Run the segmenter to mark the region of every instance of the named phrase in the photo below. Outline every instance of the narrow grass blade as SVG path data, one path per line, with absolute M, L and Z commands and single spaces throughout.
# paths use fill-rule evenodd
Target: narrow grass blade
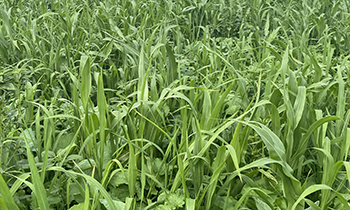
M 235 150 L 236 151 L 238 160 L 239 160 L 238 163 L 240 163 L 242 155 L 241 157 L 241 146 L 239 137 L 241 132 L 242 127 L 242 123 L 240 122 L 239 122 L 236 127 L 231 141 L 230 144 Z M 228 166 L 229 170 L 233 170 L 234 169 L 230 166 Z
M 167 54 L 168 58 L 168 64 L 167 81 L 167 86 L 168 86 L 176 79 L 177 75 L 177 65 L 175 59 L 175 57 L 173 51 L 170 46 L 166 45 Z
M 135 150 L 134 147 L 130 141 L 129 139 L 129 151 L 130 153 L 129 158 L 128 175 L 128 183 L 130 196 L 131 198 L 133 197 L 135 193 L 135 189 L 137 177 L 138 172 L 136 162 Z
M 309 56 L 314 67 L 315 71 L 314 78 L 314 82 L 319 82 L 321 80 L 322 76 L 322 70 L 320 66 L 315 57 L 316 56 L 311 55 L 311 53 L 309 53 Z
M 350 184 L 350 162 L 344 162 L 344 164 L 346 171 L 347 179 Z
M 102 72 L 101 72 L 98 77 L 97 97 L 97 101 L 99 113 L 99 121 L 100 129 L 99 127 L 100 132 L 99 133 L 100 147 L 100 151 L 99 156 L 100 154 L 99 171 L 99 177 L 102 177 L 105 151 L 104 149 L 106 141 L 105 130 L 107 126 L 106 113 L 107 106 L 106 101 L 103 83 L 102 76 Z
M 273 132 L 279 137 L 280 137 L 281 133 L 281 129 L 280 131 L 281 125 L 280 118 L 278 110 L 274 104 L 270 104 L 266 106 L 271 108 L 269 108 L 271 115 L 271 127 Z
M 148 80 L 145 68 L 145 61 L 144 48 L 142 47 L 140 54 L 140 56 L 138 65 L 138 100 L 139 102 L 148 100 Z
M 286 78 L 286 74 L 288 73 L 288 64 L 289 58 L 288 60 L 289 55 L 288 57 L 289 53 L 289 47 L 287 47 L 285 51 L 282 59 L 281 68 L 281 74 L 284 88 L 285 90 L 285 82 L 284 82 Z
M 89 210 L 90 208 L 90 200 L 89 202 L 90 198 L 89 194 L 89 189 L 86 183 L 84 183 L 85 185 L 85 193 L 84 206 L 84 210 Z
M 28 81 L 25 85 L 25 94 L 26 100 L 30 102 L 33 101 L 34 97 L 34 89 L 31 83 L 29 82 Z M 33 113 L 33 105 L 29 104 L 28 105 L 25 115 L 25 119 L 27 123 L 30 123 L 32 119 L 34 114 Z
M 212 199 L 216 189 L 220 174 L 222 173 L 222 169 L 224 165 L 224 160 L 225 156 L 226 148 L 225 146 L 221 146 L 218 151 L 217 154 L 217 155 L 213 164 L 213 169 L 212 167 L 213 173 L 209 184 L 209 188 L 207 192 L 206 203 L 206 209 L 209 210 L 211 207 L 212 203 Z
M 341 157 L 344 159 L 342 160 L 346 160 L 348 156 L 349 152 L 350 144 L 350 128 L 346 128 L 346 131 L 344 133 L 345 137 L 344 135 L 344 140 L 342 141 L 346 141 L 341 145 L 345 145 L 341 147 L 342 151 L 341 149 L 342 152 Z
M 209 129 L 208 128 L 207 125 L 209 120 L 210 120 L 212 108 L 211 107 L 212 102 L 211 101 L 210 95 L 208 91 L 204 91 L 204 97 L 202 107 L 202 114 L 200 122 L 200 127 L 205 130 Z
M 86 109 L 87 109 L 89 98 L 90 93 L 91 89 L 91 76 L 90 63 L 90 59 L 88 56 L 84 55 L 83 55 L 80 60 L 80 67 L 81 85 L 81 90 L 80 88 L 81 94 L 81 99 L 85 110 Z
M 256 125 L 251 123 L 247 123 L 243 122 L 243 123 L 248 125 L 254 129 L 262 138 L 269 151 L 270 155 L 271 158 L 277 160 L 286 161 L 286 156 L 285 151 L 286 151 L 284 146 L 282 142 L 277 135 L 272 132 L 271 130 L 264 125 L 260 124 L 259 123 L 260 127 Z
M 293 205 L 291 209 L 291 210 L 295 210 L 296 209 L 298 204 L 307 196 L 319 190 L 328 189 L 328 190 L 332 190 L 332 188 L 326 185 L 320 184 L 316 184 L 311 186 L 306 189 L 305 190 L 299 197 Z
M 117 210 L 117 209 L 111 197 L 104 187 L 95 179 L 92 177 L 88 175 L 79 173 L 69 170 L 65 170 L 64 168 L 60 167 L 52 167 L 47 170 L 54 171 L 58 171 L 63 172 L 67 174 L 71 174 L 71 175 L 83 177 L 90 186 L 91 187 L 97 189 L 103 196 L 107 201 L 111 210 Z
M 306 144 L 308 139 L 310 136 L 314 131 L 316 129 L 323 124 L 328 122 L 336 120 L 340 120 L 340 118 L 336 116 L 327 116 L 313 123 L 309 128 L 306 133 L 306 135 L 305 133 L 300 141 L 300 144 L 297 150 L 298 152 L 291 157 L 294 159 L 295 159 L 299 157 L 299 155 L 300 155 L 304 152 L 306 148 L 304 148 Z
M 15 210 L 19 209 L 15 203 L 15 202 L 5 181 L 0 172 L 0 192 L 3 199 L 2 202 L 4 207 L 5 207 L 10 210 Z
M 248 197 L 253 197 L 255 193 L 251 192 L 254 191 L 259 191 L 263 193 L 264 193 L 264 191 L 258 188 L 249 188 L 240 198 L 236 204 L 235 205 L 233 209 L 234 210 L 238 210 L 242 204 L 246 199 Z
M 337 74 L 338 76 L 338 90 L 337 105 L 336 116 L 338 116 L 340 118 L 344 118 L 345 111 L 345 107 L 346 103 L 345 104 L 346 96 L 345 87 L 345 83 L 343 79 L 342 74 L 341 68 L 338 68 Z M 341 134 L 341 131 L 343 123 L 342 121 L 337 121 L 336 124 L 336 135 L 338 138 Z
M 25 139 L 25 143 L 27 148 L 27 152 L 28 160 L 31 172 L 32 181 L 34 186 L 34 193 L 38 202 L 40 208 L 43 209 L 49 209 L 49 206 L 47 198 L 46 191 L 42 182 L 39 175 L 37 167 L 35 164 L 34 156 L 30 150 L 27 139 Z
M 297 127 L 300 121 L 303 114 L 305 104 L 306 100 L 306 90 L 305 86 L 299 86 L 298 89 L 298 94 L 294 104 L 295 121 L 294 119 L 293 123 L 294 121 L 294 126 L 293 130 Z

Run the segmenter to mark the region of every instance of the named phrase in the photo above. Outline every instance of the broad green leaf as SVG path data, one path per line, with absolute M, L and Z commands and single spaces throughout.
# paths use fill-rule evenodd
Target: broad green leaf
M 169 193 L 166 195 L 165 204 L 171 207 L 171 209 L 175 209 L 180 208 L 182 207 L 184 203 L 184 199 L 183 195 L 182 195 L 179 193 Z
M 121 202 L 123 201 L 118 201 L 114 200 L 113 201 L 115 205 L 118 210 L 121 209 L 119 210 L 124 210 L 125 208 L 125 203 Z M 100 201 L 104 206 L 107 210 L 113 209 L 109 206 L 109 204 L 106 199 L 100 199 Z

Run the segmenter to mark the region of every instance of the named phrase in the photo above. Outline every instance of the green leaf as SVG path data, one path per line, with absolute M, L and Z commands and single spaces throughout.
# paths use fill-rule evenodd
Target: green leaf
M 105 152 L 106 152 L 104 148 L 106 143 L 106 134 L 105 130 L 107 126 L 107 122 L 106 115 L 107 105 L 105 95 L 103 82 L 102 77 L 102 72 L 101 72 L 98 77 L 97 97 L 97 101 L 99 113 L 99 127 L 100 125 L 99 131 L 100 129 L 99 135 L 100 145 L 99 143 L 100 148 L 100 152 L 99 169 L 99 177 L 102 177 L 103 170 L 104 164 L 104 156 Z
M 167 54 L 168 58 L 168 64 L 167 81 L 167 86 L 168 86 L 176 79 L 177 75 L 177 65 L 175 59 L 175 57 L 173 51 L 170 46 L 166 45 Z
M 270 206 L 263 201 L 262 199 L 254 197 L 255 203 L 258 210 L 272 210 Z
M 12 84 L 14 83 L 6 83 L 1 85 L 1 89 L 8 90 L 12 90 L 12 91 L 16 90 L 16 87 Z
M 345 83 L 343 79 L 342 74 L 341 68 L 338 68 L 337 74 L 338 76 L 338 83 L 339 85 L 338 90 L 337 105 L 336 116 L 338 116 L 340 118 L 344 118 L 345 110 L 345 104 L 347 92 L 345 92 Z M 341 131 L 343 123 L 342 121 L 337 121 L 336 124 L 336 135 L 337 137 L 341 135 Z
M 259 191 L 263 193 L 265 193 L 264 191 L 258 188 L 248 188 L 245 192 L 240 198 L 236 204 L 235 205 L 233 209 L 233 210 L 237 210 L 241 207 L 243 202 L 244 202 L 247 197 L 250 198 L 248 197 L 252 197 L 256 194 L 252 192 L 255 191 Z
M 127 179 L 128 178 L 124 176 L 126 175 L 121 171 L 117 171 L 119 172 L 116 172 L 112 178 L 111 177 L 110 184 L 117 188 L 118 187 L 120 186 L 118 185 L 127 184 L 128 184 Z
M 148 78 L 147 73 L 145 69 L 145 61 L 144 48 L 142 47 L 140 55 L 140 57 L 138 65 L 138 102 L 145 101 L 149 100 L 148 99 L 148 91 L 149 93 L 148 86 Z
M 307 134 L 304 134 L 300 142 L 301 142 L 297 151 L 299 151 L 299 152 L 294 154 L 293 159 L 296 159 L 301 155 L 305 148 L 304 148 L 306 143 L 308 139 L 314 131 L 316 129 L 323 124 L 328 122 L 336 120 L 340 120 L 340 118 L 336 116 L 327 116 L 313 123 L 308 129 L 306 133 Z
M 182 207 L 184 203 L 184 199 L 183 195 L 182 195 L 179 193 L 169 193 L 166 195 L 165 204 L 166 205 L 167 205 L 171 207 L 172 209 L 176 208 L 180 208 Z
M 85 110 L 86 109 L 87 109 L 89 98 L 90 93 L 91 89 L 91 76 L 90 63 L 90 59 L 88 56 L 84 55 L 82 55 L 80 61 L 80 67 L 81 85 L 81 90 L 80 88 L 81 94 L 81 99 Z
M 299 197 L 293 205 L 291 209 L 291 210 L 295 210 L 298 204 L 307 196 L 319 190 L 325 189 L 332 190 L 332 188 L 326 185 L 320 184 L 315 184 L 317 185 L 313 185 L 304 190 L 304 191 Z
M 0 192 L 3 199 L 4 200 L 0 201 L 2 204 L 3 202 L 3 206 L 4 210 L 6 206 L 7 209 L 13 210 L 11 209 L 15 210 L 19 209 L 15 203 L 15 202 L 5 181 L 0 172 Z
M 281 77 L 282 75 L 282 81 L 285 81 L 286 77 L 286 75 L 288 72 L 288 64 L 289 58 L 288 60 L 289 56 L 288 57 L 289 53 L 289 48 L 288 45 L 284 53 L 281 65 L 281 73 L 282 71 Z M 285 87 L 285 82 L 283 82 L 283 87 Z
M 46 191 L 39 175 L 37 167 L 35 163 L 35 161 L 26 138 L 25 137 L 25 141 L 27 150 L 27 154 L 31 172 L 31 176 L 34 187 L 34 193 L 38 202 L 40 208 L 43 209 L 50 209 L 49 206 L 47 198 Z
M 254 129 L 261 137 L 268 149 L 270 154 L 271 158 L 277 160 L 286 161 L 285 147 L 284 146 L 282 142 L 276 134 L 272 132 L 269 128 L 262 124 L 258 123 L 256 123 L 260 126 L 255 125 L 255 124 L 243 122 L 243 123 L 248 125 Z
M 110 209 L 113 210 L 117 210 L 117 208 L 111 197 L 104 187 L 100 184 L 97 180 L 90 176 L 85 174 L 79 173 L 69 170 L 65 170 L 64 168 L 60 167 L 52 167 L 47 170 L 53 171 L 57 171 L 63 172 L 70 175 L 77 176 L 84 178 L 91 188 L 98 189 L 99 193 L 101 193 L 108 203 Z
M 80 204 L 75 205 L 68 209 L 71 210 L 84 210 L 84 203 L 80 203 Z
M 85 194 L 84 198 L 85 196 L 84 206 L 84 210 L 89 210 L 90 208 L 90 202 L 89 189 L 86 183 L 84 183 L 85 185 Z
M 300 121 L 303 114 L 305 104 L 306 100 L 306 90 L 305 86 L 299 86 L 298 89 L 298 94 L 294 104 L 294 109 L 295 117 L 293 130 L 297 127 Z
M 190 198 L 186 198 L 186 210 L 195 210 L 195 199 Z
M 218 151 L 215 159 L 213 165 L 213 174 L 211 177 L 209 184 L 209 188 L 207 192 L 206 207 L 206 209 L 210 209 L 212 204 L 212 199 L 215 192 L 215 190 L 217 186 L 217 182 L 219 181 L 219 177 L 222 172 L 222 170 L 224 166 L 224 160 L 225 156 L 226 148 L 225 146 L 221 146 Z M 231 146 L 232 149 L 234 150 L 230 144 L 226 146 Z
M 113 201 L 115 205 L 118 210 L 124 210 L 125 208 L 125 203 L 121 202 L 123 201 L 118 201 L 114 200 Z M 100 199 L 100 201 L 104 206 L 107 210 L 111 210 L 111 208 L 108 203 L 106 199 Z

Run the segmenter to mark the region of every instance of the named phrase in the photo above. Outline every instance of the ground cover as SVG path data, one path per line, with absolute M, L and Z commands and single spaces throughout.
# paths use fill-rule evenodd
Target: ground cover
M 349 200 L 350 163 L 349 158 L 350 136 L 349 86 L 350 60 L 350 6 L 348 0 L 316 1 L 203 0 L 199 1 L 173 0 L 162 1 L 130 0 L 41 0 L 3 0 L 0 4 L 0 209 L 19 209 L 190 209 L 265 209 L 350 209 Z

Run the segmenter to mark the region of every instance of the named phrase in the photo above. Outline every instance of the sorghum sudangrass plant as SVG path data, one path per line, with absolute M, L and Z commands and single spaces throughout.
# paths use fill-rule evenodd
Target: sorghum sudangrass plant
M 261 1 L 257 0 L 169 1 L 122 0 L 36 1 L 7 0 L 0 3 L 0 209 L 239 209 L 348 209 L 350 172 L 349 153 L 350 142 L 349 79 L 349 3 L 343 0 L 331 1 Z

